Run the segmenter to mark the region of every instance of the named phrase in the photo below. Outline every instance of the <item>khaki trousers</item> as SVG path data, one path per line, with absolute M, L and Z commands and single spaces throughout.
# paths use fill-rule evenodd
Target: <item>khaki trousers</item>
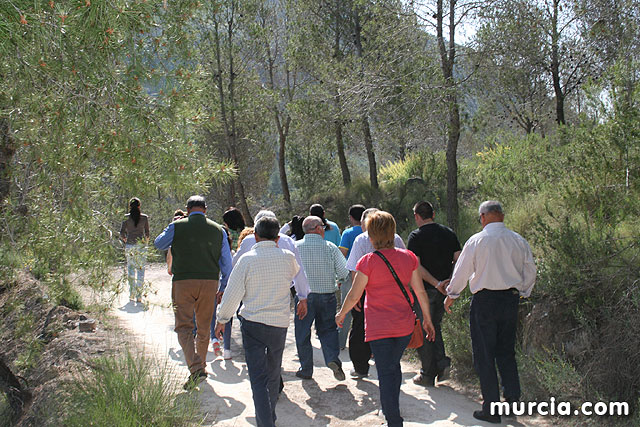
M 183 351 L 190 374 L 205 368 L 207 352 L 210 338 L 210 326 L 214 312 L 216 294 L 218 289 L 218 280 L 211 280 L 190 279 L 172 282 L 172 300 L 175 316 L 175 331 L 178 335 L 178 341 Z M 195 311 L 197 332 L 194 344 L 193 329 L 193 315 Z

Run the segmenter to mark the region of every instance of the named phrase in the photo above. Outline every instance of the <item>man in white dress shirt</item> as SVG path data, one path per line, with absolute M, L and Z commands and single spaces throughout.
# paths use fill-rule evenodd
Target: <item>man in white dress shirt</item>
M 276 245 L 280 226 L 276 218 L 268 216 L 257 221 L 255 228 L 256 245 L 238 260 L 230 276 L 226 290 L 223 295 L 218 314 L 215 334 L 221 339 L 225 323 L 229 321 L 242 301 L 243 305 L 238 314 L 240 320 L 246 362 L 253 395 L 257 426 L 275 426 L 276 415 L 275 408 L 278 398 L 282 358 L 290 316 L 289 306 L 291 281 L 300 268 L 293 253 Z
M 480 221 L 483 227 L 482 231 L 472 236 L 466 243 L 456 263 L 451 280 L 447 288 L 447 297 L 444 303 L 446 311 L 450 313 L 450 307 L 469 282 L 470 291 L 473 295 L 470 312 L 470 328 L 474 365 L 480 381 L 483 398 L 483 408 L 473 413 L 474 418 L 493 423 L 501 423 L 500 415 L 491 413 L 491 402 L 500 402 L 500 394 L 496 368 L 496 362 L 499 369 L 506 402 L 516 402 L 520 397 L 520 387 L 515 354 L 515 345 L 519 298 L 530 296 L 536 277 L 536 268 L 529 245 L 523 237 L 507 228 L 503 223 L 504 215 L 501 205 L 496 201 L 484 201 L 479 208 Z

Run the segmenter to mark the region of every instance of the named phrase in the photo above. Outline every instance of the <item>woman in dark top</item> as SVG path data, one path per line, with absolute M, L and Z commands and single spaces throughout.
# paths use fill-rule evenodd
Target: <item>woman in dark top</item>
M 141 204 L 139 199 L 135 197 L 129 201 L 129 212 L 122 224 L 120 232 L 120 238 L 125 244 L 125 253 L 127 261 L 128 280 L 130 292 L 129 297 L 130 301 L 136 300 L 139 304 L 142 297 L 141 290 L 144 280 L 146 257 L 146 247 L 149 237 L 149 228 L 148 215 L 141 213 Z

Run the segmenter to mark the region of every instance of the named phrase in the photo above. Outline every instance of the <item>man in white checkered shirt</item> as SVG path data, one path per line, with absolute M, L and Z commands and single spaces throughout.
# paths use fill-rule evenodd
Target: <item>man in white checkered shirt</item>
M 336 245 L 331 242 L 324 240 L 324 225 L 321 218 L 314 216 L 309 216 L 303 222 L 304 239 L 296 242 L 296 246 L 308 279 L 310 292 L 307 298 L 307 315 L 303 318 L 296 316 L 294 320 L 295 327 L 296 345 L 301 366 L 295 375 L 304 379 L 311 379 L 313 372 L 313 349 L 311 343 L 311 326 L 315 321 L 315 328 L 320 341 L 325 363 L 333 372 L 336 379 L 342 381 L 345 377 L 339 357 L 340 349 L 339 345 L 338 330 L 335 323 L 335 318 L 337 302 L 336 297 L 336 281 L 345 280 L 349 273 L 346 267 L 346 260 Z
M 240 320 L 246 361 L 252 390 L 256 416 L 257 426 L 274 426 L 276 417 L 275 408 L 278 399 L 282 358 L 290 315 L 290 284 L 300 268 L 293 253 L 288 250 L 276 247 L 280 225 L 275 217 L 263 217 L 255 225 L 256 245 L 239 259 L 232 271 L 219 308 L 215 333 L 221 338 L 225 325 L 232 317 L 241 301 L 243 305 L 238 316 Z M 306 300 L 301 300 L 298 304 L 298 315 L 303 317 L 306 313 Z

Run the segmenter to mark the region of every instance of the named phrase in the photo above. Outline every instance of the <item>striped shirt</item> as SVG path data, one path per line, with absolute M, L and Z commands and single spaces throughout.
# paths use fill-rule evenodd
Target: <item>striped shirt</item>
M 310 292 L 324 294 L 336 292 L 336 280 L 341 281 L 345 280 L 349 273 L 346 267 L 346 260 L 336 245 L 331 242 L 324 240 L 322 236 L 317 234 L 306 234 L 302 240 L 296 242 L 296 246 L 300 255 L 308 279 Z
M 271 326 L 287 328 L 289 324 L 290 314 L 290 284 L 300 268 L 293 253 L 285 249 L 277 248 L 275 241 L 262 241 L 255 244 L 252 249 L 242 256 L 237 262 L 232 271 L 218 311 L 217 321 L 221 323 L 228 323 L 242 300 L 243 304 L 239 314 L 244 318 L 251 321 Z

